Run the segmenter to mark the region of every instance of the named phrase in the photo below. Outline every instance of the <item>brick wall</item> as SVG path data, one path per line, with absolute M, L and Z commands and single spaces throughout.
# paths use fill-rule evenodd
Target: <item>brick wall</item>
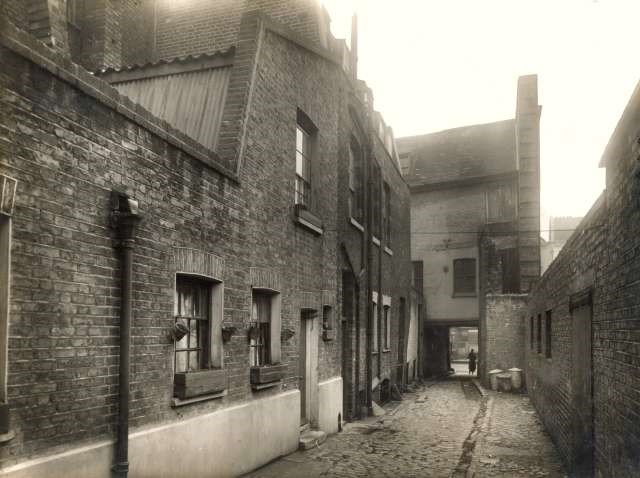
M 296 33 L 319 45 L 327 46 L 327 39 L 322 24 L 326 21 L 318 2 L 314 0 L 194 0 L 187 2 L 176 2 L 172 0 L 143 1 L 132 6 L 129 0 L 126 8 L 136 8 L 142 16 L 124 17 L 124 57 L 128 62 L 143 63 L 151 61 L 225 50 L 235 44 L 243 13 L 261 10 L 279 24 L 287 27 Z M 152 48 L 146 50 L 134 42 L 144 36 L 143 43 Z M 135 32 L 141 19 L 142 28 Z
M 548 310 L 552 314 L 551 359 L 530 346 L 530 332 L 528 332 L 526 349 L 527 375 L 533 400 L 547 427 L 570 467 L 574 467 L 581 443 L 575 441 L 575 423 L 592 422 L 579 414 L 586 401 L 577 395 L 576 377 L 583 373 L 591 376 L 593 395 L 593 416 L 594 460 L 596 476 L 637 476 L 640 465 L 637 451 L 640 447 L 640 417 L 637 413 L 640 360 L 640 338 L 638 331 L 640 312 L 640 290 L 638 281 L 640 242 L 637 225 L 640 218 L 640 205 L 637 200 L 639 190 L 637 157 L 639 150 L 637 133 L 640 122 L 640 94 L 637 88 L 612 137 L 603 157 L 607 172 L 607 188 L 553 262 L 531 295 L 529 316 L 545 315 Z M 573 326 L 575 318 L 571 305 L 577 295 L 586 290 L 591 292 L 591 373 L 585 369 L 590 364 L 574 361 L 573 352 L 583 345 L 574 339 L 581 332 Z M 546 344 L 543 333 L 543 352 Z M 581 339 L 588 342 L 588 336 Z
M 281 278 L 282 326 L 294 331 L 294 338 L 282 343 L 282 363 L 288 366 L 283 388 L 298 387 L 300 316 L 302 298 L 337 295 L 337 166 L 344 74 L 339 66 L 275 33 L 264 31 L 257 69 L 259 77 L 247 115 L 244 155 L 238 178 L 216 156 L 119 95 L 114 90 L 65 59 L 38 45 L 31 37 L 3 26 L 1 86 L 0 163 L 3 172 L 20 180 L 13 226 L 9 396 L 15 439 L 0 450 L 2 465 L 66 448 L 79 443 L 113 436 L 116 419 L 120 298 L 120 268 L 109 218 L 111 189 L 122 190 L 138 200 L 143 218 L 134 252 L 131 413 L 131 427 L 168 422 L 222 408 L 241 401 L 277 394 L 280 388 L 254 393 L 249 386 L 249 350 L 246 337 L 251 297 L 250 269 L 255 266 Z M 224 347 L 224 363 L 229 375 L 228 396 L 178 409 L 169 406 L 173 390 L 173 346 L 168 336 L 173 324 L 174 277 L 173 248 L 188 247 L 224 258 L 224 325 L 236 326 L 237 332 Z M 318 154 L 314 157 L 316 202 L 325 233 L 319 236 L 293 221 L 296 108 L 303 110 L 318 126 Z M 335 340 L 325 342 L 319 337 L 319 380 L 340 374 L 341 359 L 339 330 Z M 399 252 L 409 248 L 397 239 Z
M 488 386 L 488 371 L 495 369 L 507 370 L 514 367 L 523 368 L 524 356 L 522 345 L 524 338 L 524 326 L 523 318 L 526 313 L 527 296 L 523 294 L 487 294 L 485 298 L 485 315 L 479 332 L 480 342 L 479 346 L 482 353 L 479 365 L 479 372 Z

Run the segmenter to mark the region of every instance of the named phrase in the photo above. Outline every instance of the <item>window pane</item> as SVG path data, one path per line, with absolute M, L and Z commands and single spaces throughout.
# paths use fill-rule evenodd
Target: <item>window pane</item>
M 304 133 L 301 129 L 301 128 L 297 127 L 296 134 L 296 150 L 302 152 L 304 151 Z
M 176 355 L 176 373 L 182 373 L 187 371 L 187 352 L 177 352 Z
M 194 320 L 190 320 L 189 323 L 189 348 L 196 348 L 198 345 L 198 321 Z
M 471 294 L 476 292 L 476 259 L 458 259 L 454 261 L 454 293 L 467 293 Z
M 304 159 L 303 154 L 298 151 L 296 151 L 296 174 L 300 176 L 303 176 L 303 169 Z
M 187 334 L 181 338 L 177 343 L 176 341 L 176 349 L 184 349 L 188 347 L 188 334 Z M 188 326 L 186 322 L 182 320 L 179 320 L 175 322 L 183 325 Z
M 199 361 L 198 352 L 194 351 L 192 352 L 188 352 L 189 354 L 189 366 L 188 370 L 191 371 L 197 371 L 199 367 Z

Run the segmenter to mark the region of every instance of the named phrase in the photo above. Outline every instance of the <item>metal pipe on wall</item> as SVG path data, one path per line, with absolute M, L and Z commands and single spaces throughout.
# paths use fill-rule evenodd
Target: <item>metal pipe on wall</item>
M 128 451 L 129 417 L 130 369 L 131 341 L 133 248 L 135 243 L 135 230 L 141 218 L 138 212 L 137 202 L 120 193 L 112 193 L 114 204 L 112 216 L 117 231 L 118 247 L 121 254 L 122 283 L 121 288 L 122 297 L 121 304 L 120 341 L 119 384 L 118 417 L 118 428 L 115 461 L 112 467 L 113 475 L 118 478 L 127 478 L 129 468 Z

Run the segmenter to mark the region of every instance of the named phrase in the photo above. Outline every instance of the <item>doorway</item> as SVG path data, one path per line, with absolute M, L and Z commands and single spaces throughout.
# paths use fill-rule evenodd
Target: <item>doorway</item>
M 301 426 L 307 424 L 312 421 L 312 403 L 315 397 L 313 392 L 317 386 L 317 377 L 315 373 L 314 359 L 317 355 L 317 338 L 315 333 L 315 318 L 318 313 L 314 310 L 301 310 L 299 346 L 299 387 L 301 400 L 300 407 L 300 418 Z
M 473 349 L 476 358 L 476 367 L 475 374 L 477 374 L 477 359 L 479 354 L 478 339 L 478 327 L 450 327 L 449 332 L 449 348 L 450 366 L 456 375 L 469 375 L 469 355 Z
M 572 358 L 571 377 L 573 393 L 573 406 L 574 410 L 573 425 L 574 461 L 573 468 L 575 476 L 588 477 L 593 477 L 593 400 L 592 377 L 592 307 L 589 293 L 589 297 L 574 306 L 571 312 L 572 328 Z

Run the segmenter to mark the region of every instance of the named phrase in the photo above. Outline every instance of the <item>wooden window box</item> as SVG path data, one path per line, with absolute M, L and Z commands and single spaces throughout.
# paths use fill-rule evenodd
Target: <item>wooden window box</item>
M 195 397 L 206 394 L 211 394 L 225 390 L 227 387 L 227 372 L 224 370 L 205 370 L 201 371 L 175 374 L 174 379 L 174 395 L 182 400 Z
M 286 368 L 285 365 L 271 365 L 267 366 L 255 366 L 250 368 L 250 381 L 252 385 L 260 385 L 280 381 L 284 377 Z

